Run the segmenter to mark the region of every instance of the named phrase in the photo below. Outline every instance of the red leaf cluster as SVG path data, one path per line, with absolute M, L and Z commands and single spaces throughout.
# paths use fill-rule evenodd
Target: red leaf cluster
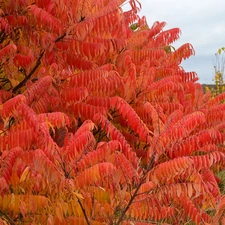
M 171 44 L 179 38 L 180 29 L 176 28 L 164 30 L 165 22 L 155 22 L 152 26 L 148 25 L 145 17 L 140 18 L 138 12 L 142 7 L 137 0 L 129 0 L 130 9 L 124 10 L 125 0 L 84 1 L 80 0 L 16 0 L 1 2 L 0 35 L 0 198 L 0 224 L 117 224 L 186 224 L 191 221 L 196 224 L 220 224 L 224 222 L 224 215 L 225 204 L 223 192 L 218 188 L 224 184 L 217 176 L 224 168 L 225 156 L 224 141 L 225 115 L 224 92 L 213 99 L 209 93 L 204 93 L 195 72 L 184 71 L 180 63 L 195 53 L 191 44 L 187 43 L 176 50 Z

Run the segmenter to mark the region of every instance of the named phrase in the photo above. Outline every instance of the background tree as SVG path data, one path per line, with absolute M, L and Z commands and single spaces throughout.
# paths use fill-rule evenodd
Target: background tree
M 180 65 L 183 60 L 195 53 L 191 44 L 185 44 L 176 50 L 169 46 L 179 38 L 180 32 L 178 28 L 163 31 L 165 22 L 156 22 L 150 27 L 144 18 L 140 18 L 137 14 L 141 6 L 139 2 L 134 0 L 129 1 L 130 10 L 123 12 L 120 6 L 127 2 L 120 0 L 109 1 L 57 0 L 18 0 L 1 2 L 0 34 L 1 46 L 0 54 L 1 62 L 0 78 L 1 124 L 0 149 L 1 153 L 0 170 L 0 223 L 5 224 L 99 224 L 184 224 L 188 222 L 198 224 L 218 224 L 224 222 L 224 200 L 219 187 L 220 181 L 216 174 L 224 168 L 224 121 L 225 114 L 224 93 L 212 99 L 209 93 L 204 94 L 201 85 L 197 83 L 197 75 L 193 72 L 185 72 Z
M 215 77 L 216 91 L 216 95 L 217 95 L 225 91 L 224 80 L 224 72 L 225 62 L 224 58 L 225 48 L 223 47 L 222 47 L 215 53 L 216 61 L 214 68 L 215 70 Z
M 212 95 L 215 96 L 225 91 L 224 82 L 224 64 L 225 66 L 224 54 L 225 48 L 223 47 L 219 49 L 218 50 L 216 54 L 215 52 L 215 66 L 214 64 L 215 75 L 213 80 L 215 84 L 215 86 L 214 88 L 211 84 L 212 87 L 206 86 L 206 91 L 210 91 L 214 94 Z

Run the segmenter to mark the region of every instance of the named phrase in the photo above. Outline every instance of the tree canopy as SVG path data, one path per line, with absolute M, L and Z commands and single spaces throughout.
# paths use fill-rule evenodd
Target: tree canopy
M 94 224 L 126 225 L 165 224 L 224 224 L 225 201 L 224 192 L 220 189 L 224 184 L 217 174 L 224 170 L 225 155 L 224 142 L 225 114 L 224 93 L 212 98 L 210 92 L 204 93 L 195 72 L 187 72 L 181 66 L 181 62 L 195 53 L 191 44 L 187 43 L 174 50 L 172 43 L 180 38 L 180 28 L 165 30 L 166 23 L 156 21 L 150 27 L 145 18 L 138 15 L 141 5 L 137 0 L 16 0 L 7 0 L 0 3 L 0 139 L 0 224 Z M 130 4 L 130 9 L 123 11 L 122 4 Z

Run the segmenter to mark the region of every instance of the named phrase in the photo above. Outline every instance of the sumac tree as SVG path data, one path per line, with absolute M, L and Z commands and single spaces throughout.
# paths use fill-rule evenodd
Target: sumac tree
M 145 17 L 139 18 L 138 13 L 142 5 L 136 0 L 125 1 L 121 0 L 7 0 L 0 2 L 0 83 L 1 87 L 0 94 L 0 224 L 7 224 L 125 224 L 184 224 L 188 222 L 196 224 L 224 224 L 225 197 L 221 195 L 217 173 L 224 169 L 225 152 L 224 147 L 225 110 L 224 93 L 212 99 L 210 93 L 204 94 L 201 86 L 197 81 L 197 75 L 193 72 L 186 72 L 180 65 L 182 61 L 195 53 L 191 44 L 185 44 L 176 50 L 170 45 L 179 38 L 180 32 L 178 28 L 163 30 L 166 22 L 155 22 L 151 27 L 147 23 Z M 130 4 L 130 9 L 124 12 L 121 7 L 125 4 Z

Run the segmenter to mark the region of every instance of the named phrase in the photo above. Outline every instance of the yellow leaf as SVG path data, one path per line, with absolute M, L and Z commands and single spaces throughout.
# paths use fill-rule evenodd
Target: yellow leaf
M 15 79 L 11 79 L 9 78 L 11 84 L 13 88 L 19 84 L 19 81 Z
M 17 75 L 17 80 L 20 82 L 24 80 L 24 75 L 20 73 L 20 74 Z
M 27 180 L 28 176 L 29 178 L 30 167 L 26 167 L 26 168 L 23 172 L 20 178 L 20 183 L 25 182 L 23 181 Z
M 12 212 L 16 214 L 21 210 L 19 210 L 20 204 L 20 200 L 21 200 L 20 196 L 14 195 L 15 194 L 10 194 L 8 195 L 3 195 L 3 197 L 0 197 L 0 206 L 1 210 L 8 212 Z
M 80 194 L 76 192 L 74 192 L 75 195 L 78 199 L 83 200 L 84 200 L 84 197 Z

